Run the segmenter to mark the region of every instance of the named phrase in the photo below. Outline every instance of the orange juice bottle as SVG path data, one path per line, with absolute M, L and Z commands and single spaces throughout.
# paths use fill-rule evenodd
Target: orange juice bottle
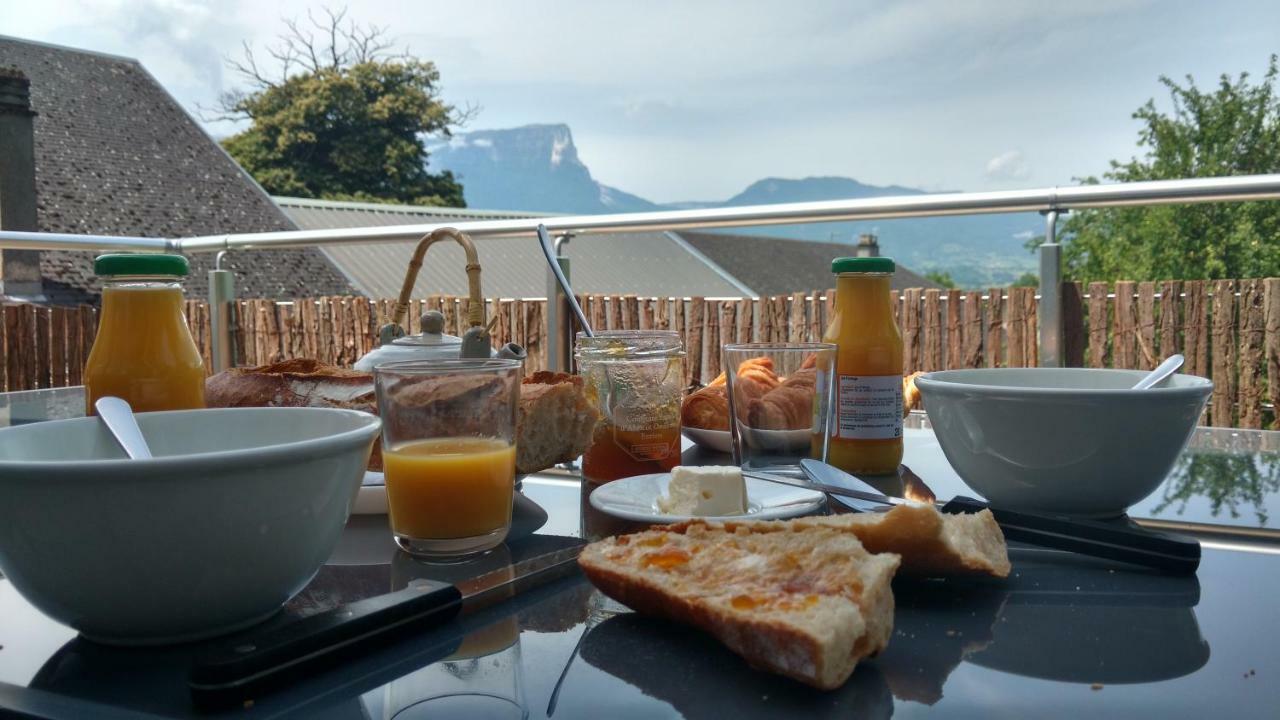
M 98 331 L 83 372 L 88 414 L 94 414 L 94 402 L 101 396 L 116 396 L 127 400 L 136 412 L 198 408 L 204 407 L 205 371 L 200 353 L 192 338 L 183 314 L 183 292 L 179 279 L 189 273 L 188 261 L 180 255 L 138 254 L 114 254 L 97 257 L 94 272 L 105 280 Z
M 837 345 L 835 404 L 829 435 L 828 463 L 852 473 L 875 474 L 895 473 L 903 457 L 902 392 L 903 343 L 890 306 L 890 283 L 896 265 L 891 258 L 869 257 L 865 258 L 836 258 L 831 269 L 837 276 L 835 316 L 828 328 L 824 339 Z

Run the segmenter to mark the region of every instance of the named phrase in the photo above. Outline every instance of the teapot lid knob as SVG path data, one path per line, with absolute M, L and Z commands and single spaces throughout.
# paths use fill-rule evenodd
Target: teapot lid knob
M 421 327 L 423 334 L 439 335 L 443 333 L 445 321 L 444 315 L 440 311 L 434 310 L 430 310 L 422 314 L 420 321 Z

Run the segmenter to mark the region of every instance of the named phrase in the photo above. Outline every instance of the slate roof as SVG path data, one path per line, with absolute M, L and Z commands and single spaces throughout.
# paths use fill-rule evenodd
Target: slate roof
M 831 261 L 837 257 L 854 255 L 854 245 L 805 241 L 750 235 L 734 235 L 729 233 L 680 231 L 680 236 L 714 262 L 762 295 L 776 295 L 835 287 L 834 277 L 830 271 Z M 941 287 L 899 264 L 891 284 L 894 289 Z
M 296 229 L 288 217 L 136 60 L 0 36 L 0 66 L 15 66 L 29 78 L 34 124 L 39 229 L 50 232 L 167 237 Z M 236 271 L 238 296 L 279 298 L 350 293 L 354 290 L 319 250 L 312 249 L 230 252 L 222 266 Z M 60 303 L 92 301 L 99 289 L 92 272 L 92 252 L 47 251 L 40 260 L 47 298 Z M 213 254 L 193 254 L 188 295 L 202 298 L 207 292 L 206 270 L 213 268 Z
M 653 296 L 741 297 L 752 294 L 686 244 L 678 234 L 657 232 L 583 235 L 572 239 L 565 250 L 571 262 L 571 282 L 577 292 Z M 304 230 L 539 216 L 529 212 L 502 212 L 328 201 L 276 197 L 277 204 Z M 486 297 L 547 297 L 546 264 L 536 240 L 528 238 L 480 238 L 476 240 L 482 269 L 482 291 Z M 326 247 L 324 251 L 364 294 L 379 298 L 397 297 L 415 242 L 394 242 Z M 415 286 L 416 297 L 437 293 L 463 295 L 467 292 L 463 250 L 452 242 L 431 247 Z

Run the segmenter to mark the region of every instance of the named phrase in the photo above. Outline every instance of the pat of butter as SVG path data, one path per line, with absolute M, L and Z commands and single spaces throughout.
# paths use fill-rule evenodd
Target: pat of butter
M 744 514 L 747 509 L 745 483 L 740 469 L 732 466 L 691 467 L 679 466 L 672 470 L 667 497 L 658 498 L 659 509 L 666 514 L 689 516 L 723 516 Z

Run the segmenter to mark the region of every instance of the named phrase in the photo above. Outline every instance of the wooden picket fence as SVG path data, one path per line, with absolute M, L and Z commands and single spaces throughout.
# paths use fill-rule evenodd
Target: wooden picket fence
M 1064 285 L 1064 357 L 1071 366 L 1151 368 L 1164 356 L 1180 351 L 1187 357 L 1186 372 L 1212 378 L 1216 386 L 1204 423 L 1247 428 L 1276 427 L 1274 408 L 1280 403 L 1280 278 L 1242 280 L 1093 283 Z M 673 329 L 682 334 L 687 352 L 686 372 L 689 383 L 709 381 L 720 372 L 720 345 L 732 342 L 797 342 L 819 340 L 834 311 L 834 290 L 760 298 L 659 298 L 628 295 L 587 295 L 579 298 L 594 327 L 610 329 Z M 892 293 L 892 306 L 903 335 L 907 371 L 978 367 L 1017 367 L 1038 365 L 1037 299 L 1033 287 L 977 291 L 909 289 Z M 377 328 L 389 318 L 394 301 L 352 297 L 324 297 L 290 302 L 255 299 L 237 301 L 233 329 L 237 365 L 258 365 L 293 357 L 313 357 L 332 364 L 349 365 L 374 347 Z M 67 308 L 5 305 L 0 343 L 4 349 L 3 388 L 10 391 L 77 384 L 96 330 L 96 311 L 90 307 Z M 544 366 L 545 299 L 487 299 L 486 316 L 496 316 L 495 343 L 517 342 L 528 348 L 531 372 Z M 413 299 L 406 330 L 418 333 L 420 315 L 431 308 L 443 312 L 450 334 L 463 331 L 469 300 L 450 295 Z M 187 301 L 187 320 L 210 367 L 209 310 L 204 301 Z

